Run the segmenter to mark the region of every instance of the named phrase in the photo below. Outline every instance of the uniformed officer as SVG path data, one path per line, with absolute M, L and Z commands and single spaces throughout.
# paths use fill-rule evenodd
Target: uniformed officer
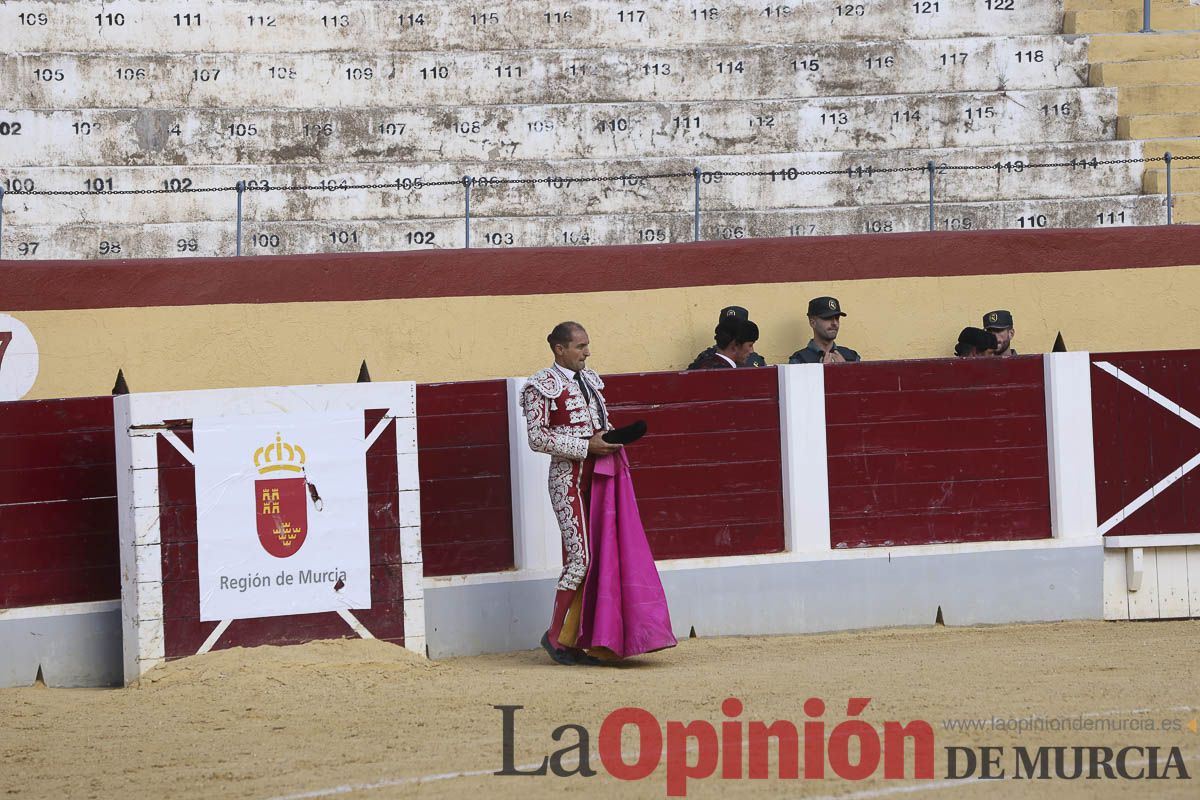
M 734 318 L 749 321 L 749 313 L 746 308 L 738 306 L 729 306 L 720 310 L 718 322 L 718 328 L 723 321 L 729 318 Z M 688 367 L 689 370 L 703 368 L 703 364 L 710 363 L 718 349 L 716 346 L 711 346 L 699 354 Z M 748 367 L 768 366 L 764 357 L 752 351 L 741 366 Z M 719 339 L 718 330 L 714 328 L 714 340 Z
M 983 318 L 983 328 L 993 333 L 998 341 L 996 355 L 1006 357 L 1018 355 L 1017 351 L 1011 348 L 1011 343 L 1014 336 L 1013 318 L 1011 312 L 1007 310 L 997 310 L 985 314 Z
M 811 299 L 808 308 L 808 321 L 813 330 L 813 337 L 805 348 L 797 351 L 789 359 L 789 363 L 828 363 L 857 362 L 861 360 L 860 354 L 851 349 L 834 344 L 840 328 L 840 318 L 846 316 L 837 299 L 829 296 L 824 296 Z

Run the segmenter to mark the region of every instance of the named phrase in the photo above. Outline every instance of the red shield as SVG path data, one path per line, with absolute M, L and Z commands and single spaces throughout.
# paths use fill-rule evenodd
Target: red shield
M 255 504 L 258 536 L 263 547 L 271 555 L 278 558 L 285 558 L 297 552 L 304 543 L 307 531 L 306 480 L 302 478 L 255 480 Z

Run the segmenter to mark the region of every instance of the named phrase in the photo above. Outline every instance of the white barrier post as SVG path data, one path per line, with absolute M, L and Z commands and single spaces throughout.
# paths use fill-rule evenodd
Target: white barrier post
M 1057 539 L 1073 539 L 1097 536 L 1097 522 L 1091 391 L 1090 354 L 1086 352 L 1049 353 L 1043 356 L 1044 368 L 1052 536 Z
M 800 364 L 778 366 L 785 551 L 810 553 L 830 551 L 829 495 L 825 411 L 824 364 Z
M 514 548 L 514 564 L 518 570 L 560 571 L 562 567 L 561 535 L 549 501 L 547 486 L 550 456 L 530 450 L 524 415 L 520 405 L 520 396 L 526 382 L 526 378 L 508 378 L 507 385 L 510 473 Z

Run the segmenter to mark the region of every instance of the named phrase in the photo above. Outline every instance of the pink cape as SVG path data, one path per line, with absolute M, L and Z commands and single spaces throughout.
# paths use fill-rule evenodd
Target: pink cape
M 582 648 L 605 647 L 622 658 L 675 646 L 678 642 L 673 634 L 665 595 L 638 511 L 626 454 L 623 449 L 615 454 L 597 458 L 590 490 L 590 566 L 584 583 L 579 632 L 576 646 Z

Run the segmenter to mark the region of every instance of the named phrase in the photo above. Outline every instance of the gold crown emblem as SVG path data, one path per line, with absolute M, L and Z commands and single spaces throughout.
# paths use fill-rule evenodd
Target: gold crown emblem
M 294 445 L 283 441 L 281 435 L 277 432 L 275 441 L 259 448 L 254 452 L 253 461 L 260 474 L 265 474 L 276 471 L 302 472 L 306 459 L 305 451 L 298 445 Z

